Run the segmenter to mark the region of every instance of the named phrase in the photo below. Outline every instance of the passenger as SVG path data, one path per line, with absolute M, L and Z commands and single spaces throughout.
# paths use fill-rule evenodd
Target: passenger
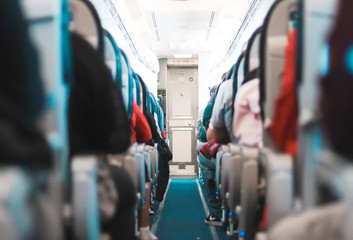
M 234 112 L 233 119 L 232 130 L 237 142 L 240 144 L 251 147 L 263 147 L 263 126 L 261 118 L 261 113 L 259 101 L 259 78 L 254 78 L 256 79 L 251 79 L 245 83 L 239 88 L 235 97 L 234 106 Z
M 12 1 L 6 0 L 0 2 L 0 31 L 1 35 L 0 42 L 0 135 L 0 154 L 1 164 L 9 165 L 18 164 L 33 170 L 44 169 L 49 169 L 53 165 L 50 147 L 43 135 L 36 126 L 37 122 L 43 111 L 45 98 L 43 85 L 40 78 L 38 56 L 30 40 L 27 23 L 24 18 L 19 1 Z
M 220 86 L 214 103 L 212 114 L 210 121 L 210 126 L 207 132 L 207 139 L 214 139 L 216 143 L 223 144 L 227 144 L 230 142 L 236 142 L 235 138 L 232 131 L 232 101 L 233 91 L 232 93 L 233 85 L 233 81 L 229 80 L 225 80 Z
M 158 155 L 159 156 L 158 167 L 159 170 L 157 180 L 156 193 L 154 199 L 160 202 L 163 201 L 164 196 L 169 180 L 169 166 L 168 162 L 173 158 L 173 156 L 168 145 L 166 144 L 164 136 L 162 137 L 159 133 L 157 129 L 157 124 L 151 112 L 147 107 L 147 96 L 148 92 L 146 86 L 139 75 L 139 80 L 141 84 L 143 91 L 143 112 L 147 120 L 152 132 L 152 138 L 155 143 L 157 143 Z
M 215 156 L 204 156 L 207 155 L 203 150 L 208 147 L 208 142 L 207 136 L 204 142 L 200 143 L 197 148 L 199 161 L 199 166 L 201 170 L 201 173 L 208 196 L 208 207 L 210 212 L 209 216 L 205 219 L 205 223 L 212 225 L 218 226 L 222 226 L 221 218 L 222 216 L 222 211 L 221 207 L 222 203 L 220 199 L 217 196 L 216 191 L 215 176 L 216 164 L 216 160 Z M 212 114 L 213 104 L 218 86 L 216 86 L 211 89 L 211 96 L 210 103 L 206 107 L 204 111 L 202 122 L 201 131 L 200 135 L 202 136 L 203 131 L 205 135 L 209 128 L 209 124 Z
M 202 138 L 201 136 L 201 132 L 203 128 L 202 121 L 203 115 L 205 108 L 202 108 L 199 112 L 195 127 L 195 135 L 196 139 L 202 142 L 206 142 L 207 140 L 206 138 Z
M 73 83 L 71 83 L 68 112 L 70 149 L 71 155 L 86 154 L 117 154 L 126 151 L 131 142 L 129 125 L 129 121 L 120 91 L 117 90 L 113 82 L 110 71 L 105 64 L 103 57 L 90 44 L 77 34 L 71 33 L 71 41 L 73 60 Z M 118 192 L 119 199 L 116 203 L 115 210 L 112 215 L 101 219 L 109 219 L 105 222 L 102 222 L 102 230 L 110 235 L 110 239 L 133 239 L 135 235 L 134 222 L 134 211 L 136 199 L 134 185 L 128 174 L 122 169 L 111 165 L 110 170 L 112 179 Z

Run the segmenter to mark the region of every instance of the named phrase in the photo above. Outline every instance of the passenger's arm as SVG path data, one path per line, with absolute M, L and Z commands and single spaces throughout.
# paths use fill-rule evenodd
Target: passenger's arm
M 226 127 L 216 127 L 211 124 L 208 130 L 207 131 L 207 141 L 214 140 L 218 143 L 221 144 L 226 144 L 230 142 L 230 140 Z
M 231 141 L 230 140 L 226 127 L 213 127 L 214 138 L 215 142 L 219 143 L 220 144 L 227 144 Z
M 214 130 L 212 127 L 210 127 L 207 129 L 206 136 L 207 141 L 210 141 L 215 139 L 215 135 Z

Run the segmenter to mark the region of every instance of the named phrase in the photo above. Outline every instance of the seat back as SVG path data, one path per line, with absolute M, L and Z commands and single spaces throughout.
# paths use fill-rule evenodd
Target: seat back
M 0 226 L 1 238 L 5 240 L 10 240 L 14 239 L 16 240 L 29 239 L 33 236 L 34 218 L 30 213 L 29 204 L 31 184 L 31 180 L 28 175 L 26 175 L 24 171 L 14 168 L 5 168 L 0 171 L 0 181 L 7 184 L 2 184 L 0 190 L 0 209 L 1 213 L 0 220 Z
M 317 160 L 319 158 L 320 150 L 323 146 L 321 128 L 318 118 L 319 111 L 318 106 L 319 97 L 318 96 L 319 91 L 317 78 L 320 74 L 322 63 L 317 59 L 327 59 L 321 53 L 329 51 L 325 46 L 327 42 L 327 37 L 333 24 L 336 11 L 337 1 L 327 0 L 324 1 L 316 0 L 309 3 L 304 1 L 301 7 L 303 12 L 299 22 L 299 49 L 302 49 L 299 53 L 298 66 L 299 71 L 298 77 L 299 95 L 299 142 L 298 165 L 299 173 L 298 180 L 301 180 L 298 191 L 303 201 L 302 206 L 306 209 L 310 208 L 316 205 L 317 198 L 316 193 L 317 183 L 317 179 L 313 177 L 316 173 L 320 164 Z
M 100 18 L 95 8 L 92 3 L 87 0 L 70 0 L 70 9 L 72 17 L 72 21 L 70 27 L 71 31 L 75 32 L 81 36 L 93 46 L 103 57 L 104 51 L 103 28 L 102 29 Z
M 282 84 L 284 63 L 285 59 L 285 51 L 288 40 L 289 33 L 292 29 L 292 21 L 296 20 L 297 12 L 297 0 L 282 0 L 274 3 L 264 21 L 263 32 L 260 41 L 260 98 L 262 114 L 264 121 L 264 144 L 266 148 L 261 151 L 261 161 L 264 171 L 264 178 L 266 182 L 266 205 L 268 212 L 268 227 L 272 227 L 277 221 L 287 215 L 293 210 L 294 202 L 294 185 L 292 159 L 289 155 L 278 153 L 275 149 L 269 134 L 268 129 L 274 112 L 275 100 L 279 94 Z
M 288 39 L 288 34 L 290 31 L 290 23 L 291 17 L 297 10 L 297 0 L 281 0 L 274 3 L 264 21 L 263 28 L 263 33 L 260 40 L 260 96 L 261 109 L 265 128 L 269 127 L 273 113 L 275 99 L 278 95 L 281 87 L 284 62 L 285 58 L 285 49 Z
M 245 74 L 245 65 L 244 67 L 245 63 L 245 51 L 244 54 L 242 54 L 238 60 L 239 62 L 236 73 L 237 81 L 237 89 L 239 89 L 239 88 L 242 84 L 244 80 Z
M 73 184 L 73 195 L 74 223 L 74 235 L 75 239 L 81 239 L 98 240 L 100 236 L 99 217 L 99 211 L 97 181 L 97 177 L 98 161 L 97 157 L 92 155 L 93 156 L 82 156 L 76 157 L 72 160 Z
M 121 50 L 120 52 L 121 66 L 122 71 L 121 84 L 122 88 L 121 88 L 125 104 L 128 114 L 129 118 L 131 118 L 132 114 L 132 109 L 133 103 L 132 105 L 133 95 L 133 84 L 134 86 L 133 79 L 133 73 L 129 63 L 129 61 L 126 54 Z
M 113 80 L 115 81 L 120 90 L 121 88 L 120 82 L 118 79 L 120 75 L 121 71 L 120 56 L 120 51 L 114 39 L 110 33 L 108 31 L 104 30 L 104 57 L 106 64 L 109 68 L 111 71 Z
M 135 173 L 137 177 L 137 189 L 136 187 L 137 193 L 138 201 L 137 201 L 139 208 L 142 208 L 145 194 L 145 187 L 146 175 L 145 168 L 147 164 L 145 160 L 145 148 L 144 144 L 135 144 L 136 146 L 135 150 L 134 157 L 136 164 L 136 173 Z
M 134 72 L 133 72 L 134 88 L 134 98 L 136 102 L 140 107 L 140 109 L 142 105 L 141 102 L 142 97 L 141 94 L 141 88 L 140 83 L 138 77 L 138 75 Z
M 255 148 L 243 147 L 242 150 L 242 164 L 241 185 L 241 189 L 240 204 L 241 208 L 240 212 L 239 221 L 238 231 L 239 235 L 239 239 L 250 240 L 254 238 L 257 229 L 256 222 L 257 211 L 258 189 L 259 163 L 259 149 Z
M 301 214 L 297 214 L 289 217 L 277 224 L 274 228 L 270 230 L 266 239 L 271 240 L 288 239 L 297 240 L 301 240 L 305 239 L 309 240 L 332 239 L 344 239 L 343 236 L 342 227 L 345 223 L 344 214 L 345 208 L 343 203 L 335 203 L 315 209 L 309 210 Z
M 262 32 L 262 28 L 261 27 L 256 30 L 255 31 L 251 37 L 248 42 L 247 49 L 245 52 L 244 67 L 244 75 L 247 76 L 254 71 L 259 68 L 260 64 L 260 40 Z
M 68 156 L 69 152 L 67 136 L 67 118 L 66 120 L 68 90 L 67 83 L 70 79 L 70 54 L 68 26 L 68 18 L 69 14 L 67 1 L 52 0 L 32 1 L 27 0 L 20 1 L 28 24 L 30 37 L 38 53 L 40 74 L 44 84 L 45 98 L 46 105 L 38 125 L 44 134 L 51 147 L 55 165 L 55 168 L 49 178 L 45 178 L 49 186 L 47 193 L 54 210 L 53 219 L 45 218 L 40 221 L 48 223 L 54 221 L 58 224 L 54 226 L 45 225 L 45 231 L 51 232 L 51 235 L 45 235 L 50 239 L 61 239 L 63 236 L 61 230 L 63 229 L 62 222 L 62 202 L 65 194 L 63 190 L 67 192 L 69 187 L 68 175 Z M 22 218 L 26 218 L 25 210 Z M 33 215 L 40 216 L 38 212 Z M 39 228 L 40 232 L 44 229 Z M 31 68 L 36 69 L 33 65 Z M 35 189 L 30 190 L 35 192 Z M 36 86 L 35 88 L 40 89 Z

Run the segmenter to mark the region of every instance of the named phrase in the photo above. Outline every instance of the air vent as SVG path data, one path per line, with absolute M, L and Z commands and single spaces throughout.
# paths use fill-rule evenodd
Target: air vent
M 211 14 L 211 15 L 208 28 L 206 36 L 206 41 L 210 40 L 209 39 L 209 36 L 212 29 L 214 20 L 215 12 L 214 10 Z
M 160 38 L 158 29 L 156 20 L 155 15 L 154 11 L 153 13 L 152 11 L 151 14 L 153 25 L 157 40 L 160 41 Z

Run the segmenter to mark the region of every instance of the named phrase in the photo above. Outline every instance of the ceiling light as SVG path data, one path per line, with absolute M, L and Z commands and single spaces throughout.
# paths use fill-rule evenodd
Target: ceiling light
M 174 58 L 192 58 L 192 54 L 174 54 Z

